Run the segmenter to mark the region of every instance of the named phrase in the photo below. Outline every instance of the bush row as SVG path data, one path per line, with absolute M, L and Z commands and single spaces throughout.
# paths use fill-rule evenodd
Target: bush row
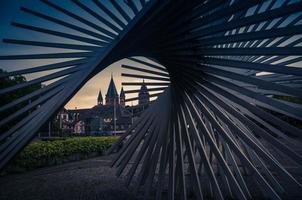
M 23 149 L 12 162 L 10 166 L 8 167 L 9 171 L 20 171 L 29 170 L 45 166 L 53 165 L 69 161 L 69 158 L 75 155 L 80 155 L 80 158 L 72 159 L 70 160 L 76 160 L 88 157 L 93 153 L 93 155 L 99 155 L 103 153 L 107 149 L 117 140 L 117 137 L 78 137 L 76 138 L 69 138 L 57 140 L 49 141 L 41 141 L 33 142 Z

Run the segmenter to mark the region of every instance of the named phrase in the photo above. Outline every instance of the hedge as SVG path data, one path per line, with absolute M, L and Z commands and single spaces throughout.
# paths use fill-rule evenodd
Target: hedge
M 102 154 L 107 149 L 117 140 L 117 137 L 77 137 L 75 138 L 69 138 L 51 141 L 40 141 L 34 142 L 25 147 L 17 156 L 8 167 L 7 170 L 9 172 L 13 172 L 24 171 L 46 166 L 54 165 L 64 163 L 69 161 L 78 160 Z

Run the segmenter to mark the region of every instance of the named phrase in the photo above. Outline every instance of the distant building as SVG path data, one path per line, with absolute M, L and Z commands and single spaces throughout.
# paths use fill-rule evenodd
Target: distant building
M 143 84 L 141 86 L 138 96 L 139 97 L 138 102 L 139 105 L 143 105 L 148 104 L 150 100 L 150 96 L 146 85 L 143 79 Z
M 139 114 L 139 113 L 147 107 L 150 100 L 150 96 L 146 85 L 144 81 L 142 82 L 144 83 L 141 87 L 138 95 L 138 99 L 139 105 L 131 107 L 125 105 L 126 100 L 125 93 L 123 88 L 121 88 L 120 94 L 118 94 L 114 80 L 112 75 L 107 91 L 105 98 L 105 105 L 103 102 L 103 97 L 100 89 L 97 98 L 97 104 L 91 108 L 87 109 L 69 109 L 71 110 L 64 109 L 58 114 L 57 118 L 60 122 L 60 128 L 76 134 L 103 135 L 109 135 L 113 134 L 115 129 L 117 134 L 123 133 L 132 125 L 133 121 Z M 115 124 L 114 121 L 114 115 L 115 117 Z
M 85 125 L 84 121 L 80 120 L 81 121 L 77 121 L 74 126 L 74 133 L 80 134 L 84 134 L 85 132 Z

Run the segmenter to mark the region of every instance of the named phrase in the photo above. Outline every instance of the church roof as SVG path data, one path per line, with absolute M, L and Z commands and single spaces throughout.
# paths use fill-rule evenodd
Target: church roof
M 107 92 L 106 97 L 113 98 L 117 96 L 118 96 L 118 95 L 115 84 L 113 78 L 113 76 L 111 76 L 111 78 L 109 86 Z
M 125 93 L 123 89 L 123 87 L 121 88 L 120 97 L 125 97 Z

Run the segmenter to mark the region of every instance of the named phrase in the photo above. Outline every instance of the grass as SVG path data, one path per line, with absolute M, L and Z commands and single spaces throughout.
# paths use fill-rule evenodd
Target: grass
M 119 138 L 115 137 L 78 137 L 74 138 L 70 138 L 48 141 L 40 141 L 34 142 L 25 147 L 16 157 L 7 168 L 6 173 L 19 172 L 26 171 L 42 167 L 48 166 L 55 165 L 76 160 L 79 160 L 87 158 L 98 155 L 101 155 Z

